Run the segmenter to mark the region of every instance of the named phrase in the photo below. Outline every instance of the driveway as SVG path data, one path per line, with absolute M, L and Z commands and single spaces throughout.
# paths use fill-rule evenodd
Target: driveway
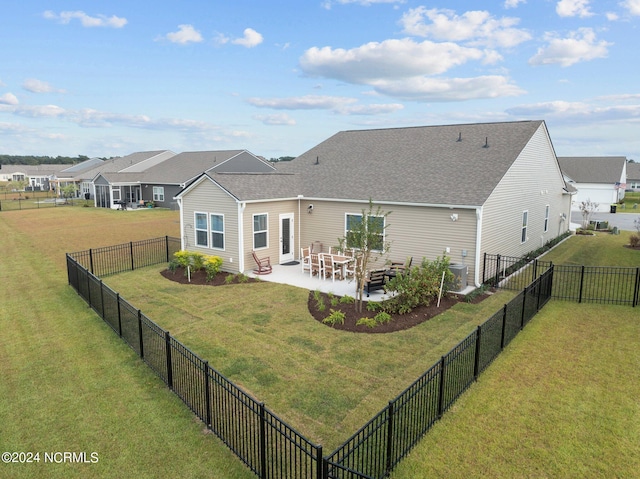
M 634 221 L 640 217 L 640 213 L 593 213 L 591 220 L 595 220 L 608 221 L 611 227 L 617 226 L 619 230 L 636 231 L 634 224 Z M 580 225 L 582 224 L 582 214 L 578 211 L 572 211 L 571 216 L 571 222 Z

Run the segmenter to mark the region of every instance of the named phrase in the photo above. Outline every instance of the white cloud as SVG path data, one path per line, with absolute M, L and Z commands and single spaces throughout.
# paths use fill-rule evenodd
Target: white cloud
M 626 0 L 621 3 L 622 6 L 628 10 L 631 15 L 633 15 L 640 16 L 640 0 Z
M 556 6 L 556 11 L 559 16 L 564 17 L 588 17 L 593 15 L 589 7 L 590 0 L 560 0 Z
M 406 0 L 328 0 L 323 3 L 322 6 L 327 9 L 331 8 L 333 4 L 338 4 L 343 5 L 350 4 L 354 4 L 368 7 L 375 4 L 402 4 L 406 3 Z
M 190 43 L 198 43 L 203 41 L 203 37 L 192 25 L 188 24 L 182 24 L 178 26 L 178 31 L 169 33 L 164 37 L 171 42 L 180 44 L 184 45 Z
M 545 47 L 539 48 L 536 54 L 529 60 L 529 64 L 534 65 L 539 65 L 558 64 L 564 67 L 570 66 L 576 63 L 591 60 L 598 58 L 605 58 L 608 54 L 608 47 L 613 44 L 605 41 L 597 41 L 595 33 L 591 28 L 581 28 L 576 31 L 571 32 L 567 38 L 559 38 L 554 34 L 549 33 L 545 36 L 549 44 Z
M 427 37 L 438 40 L 462 42 L 466 42 L 473 46 L 481 45 L 495 47 L 512 47 L 530 39 L 531 35 L 526 30 L 515 28 L 521 20 L 513 17 L 494 18 L 488 11 L 468 11 L 461 15 L 457 15 L 454 10 L 442 9 L 428 9 L 424 7 L 419 7 L 406 12 L 400 21 L 405 33 L 416 36 Z
M 575 122 L 581 124 L 592 124 L 604 122 L 627 122 L 632 121 L 636 122 L 640 121 L 640 103 L 634 104 L 628 104 L 617 105 L 613 102 L 609 100 L 601 104 L 597 101 L 578 102 L 554 101 L 522 105 L 506 110 L 508 114 L 521 117 L 543 117 L 555 120 L 561 120 L 566 123 Z
M 266 125 L 279 126 L 285 125 L 288 126 L 293 126 L 297 122 L 286 114 L 272 114 L 270 115 L 254 115 L 253 117 L 254 119 L 263 123 Z
M 367 84 L 374 80 L 394 78 L 405 78 L 420 75 L 428 75 L 441 74 L 452 68 L 466 63 L 471 60 L 481 60 L 487 56 L 479 49 L 462 47 L 454 43 L 436 43 L 428 41 L 418 43 L 410 39 L 393 39 L 380 42 L 372 42 L 350 50 L 314 47 L 307 50 L 300 59 L 300 67 L 307 75 L 331 78 L 358 84 Z
M 526 2 L 526 0 L 505 0 L 504 7 L 504 8 L 508 9 L 511 8 L 515 8 L 519 6 L 519 4 L 527 3 Z
M 55 88 L 48 83 L 40 80 L 34 79 L 27 79 L 22 83 L 22 88 L 33 93 L 65 93 L 65 90 Z
M 255 47 L 256 46 L 263 42 L 263 36 L 256 31 L 250 28 L 246 28 L 243 33 L 245 33 L 243 37 L 232 41 L 233 44 L 240 45 L 249 48 Z
M 14 94 L 10 93 L 7 93 L 1 96 L 0 97 L 0 104 L 11 105 L 16 105 L 20 104 L 18 99 Z
M 113 15 L 110 17 L 101 14 L 93 17 L 88 15 L 82 11 L 64 11 L 57 14 L 51 11 L 45 11 L 43 14 L 44 18 L 51 20 L 56 20 L 63 24 L 69 24 L 74 19 L 78 19 L 81 23 L 83 27 L 99 27 L 122 28 L 127 24 L 127 19 Z
M 308 96 L 264 99 L 260 98 L 252 98 L 247 101 L 255 107 L 290 110 L 327 110 L 338 114 L 347 115 L 374 115 L 391 113 L 404 108 L 404 106 L 396 103 L 388 104 L 377 104 L 361 105 L 357 104 L 358 100 L 354 98 L 313 95 L 306 95 Z
M 435 78 L 417 77 L 396 81 L 381 81 L 374 83 L 374 88 L 380 93 L 406 100 L 429 102 L 440 102 L 461 101 L 477 99 L 493 98 L 522 95 L 525 91 L 513 84 L 506 78 L 502 76 L 481 76 L 473 78 Z

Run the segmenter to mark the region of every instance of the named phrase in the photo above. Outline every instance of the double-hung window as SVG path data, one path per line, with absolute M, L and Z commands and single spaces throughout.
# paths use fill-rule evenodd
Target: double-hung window
M 545 210 L 544 227 L 544 231 L 545 233 L 548 232 L 549 222 L 550 206 L 548 205 L 547 204 Z
M 524 210 L 522 216 L 522 222 L 521 239 L 521 243 L 525 243 L 527 239 L 528 216 L 528 211 Z
M 195 240 L 196 246 L 208 247 L 208 235 L 207 214 L 205 213 L 195 212 Z
M 211 214 L 210 217 L 211 239 L 211 248 L 224 250 L 224 216 L 220 214 Z
M 255 250 L 268 247 L 268 213 L 262 214 L 253 214 L 253 249 Z
M 156 201 L 160 202 L 164 202 L 164 187 L 153 186 L 153 200 Z
M 382 251 L 384 246 L 385 216 L 367 216 L 367 230 L 369 241 L 371 241 L 369 248 L 375 251 Z M 362 222 L 362 214 L 352 214 L 346 213 L 345 230 L 345 235 L 347 239 L 347 244 L 345 245 L 349 248 L 359 248 L 363 245 L 359 245 L 354 233 L 359 230 Z

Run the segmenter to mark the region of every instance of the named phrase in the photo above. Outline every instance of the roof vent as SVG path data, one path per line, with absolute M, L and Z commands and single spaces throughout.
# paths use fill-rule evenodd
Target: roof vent
M 459 132 L 459 136 L 457 140 L 457 142 L 461 142 L 462 140 L 462 134 L 463 133 Z
M 488 141 L 488 137 L 485 137 L 485 143 L 483 147 L 484 148 L 488 148 L 489 146 Z
M 314 164 L 317 165 L 319 164 L 319 158 L 318 155 Z

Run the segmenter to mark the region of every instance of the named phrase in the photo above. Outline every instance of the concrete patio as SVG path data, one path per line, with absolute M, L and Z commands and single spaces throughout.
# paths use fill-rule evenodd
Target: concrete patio
M 330 292 L 338 296 L 349 296 L 356 297 L 356 283 L 354 279 L 337 280 L 327 279 L 322 279 L 315 276 L 311 277 L 308 271 L 303 274 L 300 263 L 296 265 L 272 265 L 272 274 L 256 275 L 252 271 L 245 273 L 251 277 L 258 277 L 264 281 L 280 283 L 298 287 L 313 291 L 318 290 L 326 293 Z M 367 301 L 382 301 L 391 297 L 382 290 L 371 291 L 370 297 L 366 298 L 366 291 L 363 299 Z M 467 294 L 475 289 L 472 285 L 468 285 L 460 294 Z
M 326 293 L 330 292 L 338 296 L 349 296 L 356 297 L 356 282 L 353 278 L 342 280 L 337 279 L 333 282 L 331 278 L 325 279 L 319 278 L 316 276 L 311 277 L 308 271 L 303 274 L 300 263 L 296 265 L 272 265 L 273 270 L 271 274 L 257 275 L 251 271 L 245 274 L 251 277 L 258 277 L 264 281 L 286 284 L 306 289 L 312 291 L 318 290 Z M 364 299 L 372 301 L 381 301 L 389 297 L 383 290 L 372 291 L 368 299 L 364 293 Z

